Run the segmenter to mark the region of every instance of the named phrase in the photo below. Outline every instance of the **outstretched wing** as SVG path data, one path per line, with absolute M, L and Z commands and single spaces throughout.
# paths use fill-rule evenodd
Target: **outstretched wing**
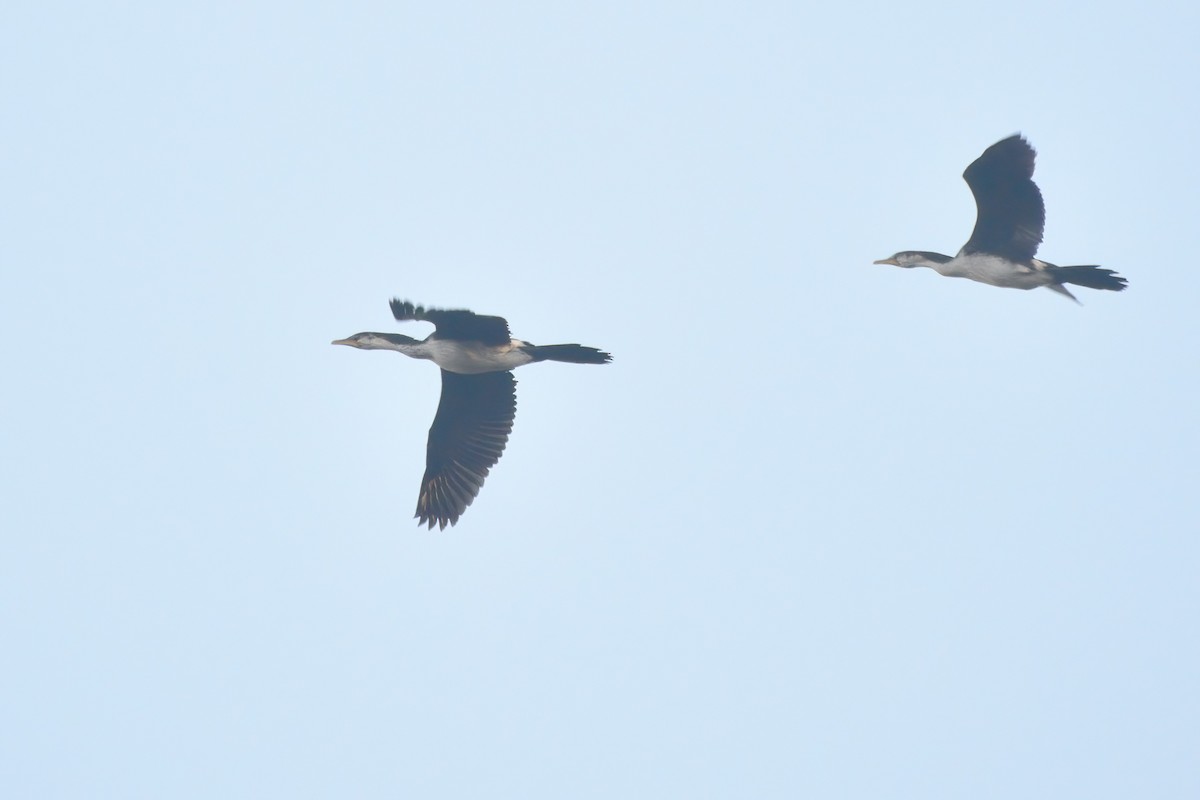
M 1042 240 L 1045 220 L 1044 204 L 1040 191 L 1032 179 L 1035 163 L 1035 150 L 1018 134 L 1000 141 L 990 147 L 964 171 L 963 176 L 973 193 L 977 207 L 977 221 L 971 236 L 961 250 L 960 254 L 985 253 L 1001 255 L 1019 262 L 1026 262 L 1033 258 Z
M 504 345 L 510 343 L 511 337 L 506 320 L 500 317 L 478 315 L 468 310 L 449 310 L 427 309 L 407 301 L 392 298 L 390 305 L 395 319 L 399 321 L 417 320 L 431 322 L 436 326 L 438 338 L 445 339 L 477 341 L 486 344 Z
M 457 374 L 443 370 L 441 399 L 428 438 L 426 471 L 423 478 L 415 516 L 431 529 L 436 524 L 442 529 L 455 523 L 477 495 L 489 471 L 498 461 L 503 452 L 513 425 L 516 410 L 515 379 L 509 371 L 474 374 Z

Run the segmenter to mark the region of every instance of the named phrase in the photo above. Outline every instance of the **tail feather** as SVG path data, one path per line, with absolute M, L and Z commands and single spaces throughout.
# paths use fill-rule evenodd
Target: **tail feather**
M 1101 268 L 1095 265 L 1082 265 L 1078 266 L 1055 266 L 1052 271 L 1053 276 L 1061 283 L 1068 283 L 1094 289 L 1102 290 L 1123 291 L 1127 285 L 1126 279 L 1118 275 L 1115 271 Z
M 572 363 L 589 364 L 603 364 L 611 361 L 611 355 L 596 348 L 588 347 L 577 344 L 559 344 L 542 346 L 528 345 L 521 348 L 536 361 L 548 360 Z

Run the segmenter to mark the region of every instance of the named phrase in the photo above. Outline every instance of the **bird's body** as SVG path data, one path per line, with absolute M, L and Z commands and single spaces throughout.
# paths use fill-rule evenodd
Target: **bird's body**
M 1080 285 L 1090 288 L 1121 291 L 1127 282 L 1113 271 L 1093 265 L 1057 266 L 1034 257 L 1043 238 L 1045 215 L 1043 198 L 1033 179 L 1035 151 L 1022 136 L 1014 135 L 991 146 L 964 171 L 963 175 L 977 202 L 977 221 L 971 237 L 954 257 L 927 251 L 902 251 L 873 263 L 906 267 L 928 267 L 947 277 L 960 277 L 999 287 L 1030 289 L 1043 286 L 1075 300 L 1064 284 Z
M 523 349 L 530 344 L 513 338 L 508 344 L 491 345 L 478 342 L 438 338 L 436 333 L 426 339 L 409 346 L 396 349 L 414 358 L 431 360 L 442 369 L 453 373 L 467 375 L 510 370 L 533 362 L 533 357 Z
M 426 470 L 418 500 L 416 518 L 428 527 L 454 525 L 476 496 L 490 470 L 500 458 L 512 428 L 516 406 L 514 368 L 542 360 L 595 364 L 608 363 L 612 356 L 597 349 L 574 344 L 539 346 L 511 337 L 504 318 L 479 315 L 469 311 L 426 309 L 405 301 L 393 300 L 391 306 L 395 319 L 433 322 L 437 330 L 423 341 L 399 334 L 364 332 L 332 343 L 360 348 L 395 350 L 413 358 L 431 360 L 442 369 L 442 391 L 437 412 L 429 433 Z

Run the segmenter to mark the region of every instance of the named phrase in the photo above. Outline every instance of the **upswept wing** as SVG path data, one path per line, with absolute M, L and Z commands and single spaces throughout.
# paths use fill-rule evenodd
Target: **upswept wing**
M 964 171 L 963 176 L 971 189 L 977 205 L 977 221 L 971 236 L 961 250 L 960 254 L 987 253 L 1002 255 L 1019 262 L 1026 262 L 1033 258 L 1042 240 L 1045 218 L 1044 203 L 1040 191 L 1032 179 L 1035 163 L 1035 150 L 1018 134 L 1000 141 L 990 147 Z
M 479 315 L 466 309 L 450 310 L 428 309 L 408 301 L 393 299 L 390 304 L 394 318 L 399 321 L 417 320 L 434 323 L 439 338 L 447 339 L 477 341 L 486 344 L 504 345 L 510 343 L 511 337 L 506 319 L 500 317 Z
M 441 399 L 429 434 L 427 448 L 427 468 L 423 478 L 415 516 L 431 529 L 436 524 L 442 529 L 455 523 L 477 495 L 489 471 L 498 461 L 503 452 L 512 429 L 516 410 L 515 379 L 510 371 L 465 375 L 443 371 Z

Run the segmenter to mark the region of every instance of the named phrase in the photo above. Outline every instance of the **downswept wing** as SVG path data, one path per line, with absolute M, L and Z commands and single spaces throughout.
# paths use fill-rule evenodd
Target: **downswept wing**
M 1045 220 L 1044 203 L 1040 191 L 1032 179 L 1035 163 L 1035 150 L 1018 134 L 1000 141 L 990 147 L 964 171 L 963 176 L 974 196 L 977 207 L 977 221 L 970 238 L 959 254 L 984 253 L 1001 255 L 1023 263 L 1033 258 L 1042 240 Z
M 478 315 L 468 310 L 449 310 L 427 309 L 407 301 L 392 298 L 390 305 L 394 318 L 398 321 L 414 320 L 434 323 L 439 338 L 444 339 L 475 341 L 491 345 L 506 345 L 512 340 L 507 322 L 503 317 Z
M 429 434 L 427 448 L 427 468 L 423 478 L 415 516 L 431 530 L 436 523 L 442 529 L 455 523 L 477 495 L 491 469 L 501 457 L 512 429 L 516 410 L 515 379 L 509 371 L 474 374 L 458 374 L 442 370 L 442 396 Z

